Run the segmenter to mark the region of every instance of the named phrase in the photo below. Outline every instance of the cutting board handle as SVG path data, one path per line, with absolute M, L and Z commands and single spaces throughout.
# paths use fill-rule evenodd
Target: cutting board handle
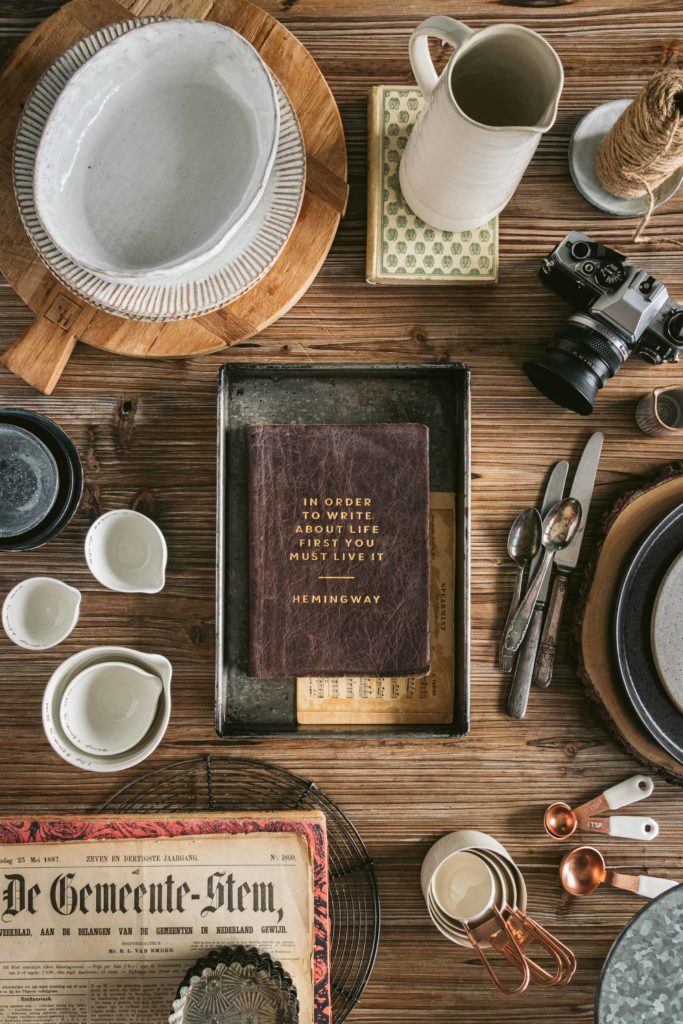
M 38 390 L 47 395 L 52 393 L 72 353 L 77 340 L 75 336 L 58 324 L 44 316 L 38 316 L 21 338 L 4 353 L 0 361 L 9 370 Z

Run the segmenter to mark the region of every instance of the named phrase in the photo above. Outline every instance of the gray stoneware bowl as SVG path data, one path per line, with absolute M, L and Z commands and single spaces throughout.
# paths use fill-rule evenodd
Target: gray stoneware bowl
M 50 455 L 43 465 L 47 468 L 53 461 L 57 475 L 57 487 L 53 499 L 41 494 L 43 506 L 40 517 L 29 528 L 18 534 L 0 537 L 0 550 L 28 550 L 42 545 L 58 536 L 71 521 L 79 505 L 83 488 L 83 471 L 77 451 L 68 435 L 55 423 L 46 417 L 26 410 L 12 408 L 0 410 L 0 424 L 16 428 L 33 436 Z M 3 495 L 3 501 L 12 501 L 12 494 Z M 22 489 L 28 485 L 24 477 Z M 27 496 L 22 491 L 22 501 Z

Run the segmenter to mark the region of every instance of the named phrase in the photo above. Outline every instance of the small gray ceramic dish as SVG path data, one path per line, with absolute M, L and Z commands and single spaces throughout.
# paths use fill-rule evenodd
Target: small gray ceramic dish
M 0 423 L 0 538 L 17 537 L 26 533 L 43 522 L 55 504 L 59 487 L 59 473 L 55 459 L 45 444 L 28 430 L 14 424 Z
M 66 433 L 54 422 L 46 417 L 23 409 L 11 408 L 0 410 L 0 424 L 23 428 L 45 445 L 55 461 L 58 473 L 58 488 L 55 501 L 46 516 L 32 529 L 13 537 L 3 537 L 0 533 L 0 550 L 25 550 L 34 549 L 58 536 L 71 521 L 79 505 L 83 488 L 83 472 L 76 448 Z
M 569 167 L 576 188 L 587 201 L 600 210 L 618 217 L 635 217 L 644 215 L 648 209 L 648 194 L 634 199 L 624 199 L 614 196 L 602 187 L 595 172 L 595 157 L 598 145 L 623 112 L 631 104 L 632 100 L 613 100 L 596 107 L 585 115 L 574 130 L 569 146 Z M 654 190 L 655 209 L 666 202 L 679 188 L 683 179 L 683 167 L 667 179 Z

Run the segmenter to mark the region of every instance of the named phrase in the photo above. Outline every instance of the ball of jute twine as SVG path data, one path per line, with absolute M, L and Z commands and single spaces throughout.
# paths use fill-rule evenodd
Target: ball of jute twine
M 616 197 L 627 199 L 648 195 L 648 208 L 634 236 L 634 241 L 640 241 L 652 215 L 655 201 L 654 190 L 683 165 L 683 68 L 668 66 L 655 73 L 632 103 L 622 114 L 600 143 L 596 151 L 595 166 L 596 175 L 602 187 Z

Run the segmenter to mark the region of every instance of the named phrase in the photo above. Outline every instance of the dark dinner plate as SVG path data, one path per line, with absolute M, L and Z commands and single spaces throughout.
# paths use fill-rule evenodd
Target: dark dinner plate
M 59 486 L 56 499 L 45 519 L 27 532 L 13 538 L 0 538 L 0 550 L 28 550 L 39 546 L 56 537 L 70 522 L 79 504 L 83 488 L 83 472 L 78 454 L 70 438 L 59 426 L 47 417 L 25 410 L 12 408 L 0 410 L 0 422 L 13 424 L 27 429 L 42 441 L 51 452 L 57 464 L 59 475 Z
M 653 606 L 661 581 L 674 560 L 683 549 L 683 505 L 680 505 L 659 522 L 640 542 L 630 558 L 628 568 L 617 592 L 614 623 L 614 634 L 617 663 L 627 696 L 641 722 L 657 742 L 677 760 L 683 764 L 683 715 L 670 700 L 659 679 L 653 656 L 650 637 Z

